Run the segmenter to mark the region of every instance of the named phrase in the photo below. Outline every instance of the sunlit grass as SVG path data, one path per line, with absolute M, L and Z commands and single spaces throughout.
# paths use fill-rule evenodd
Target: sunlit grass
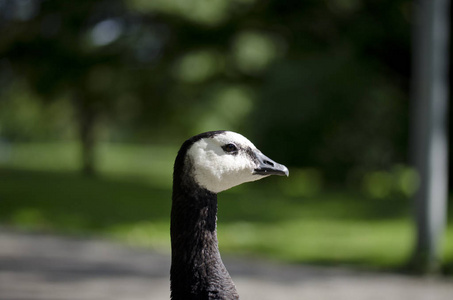
M 177 149 L 172 147 L 148 147 L 129 145 L 101 145 L 98 151 L 100 176 L 84 177 L 77 172 L 77 144 L 33 144 L 14 146 L 9 161 L 0 166 L 0 225 L 27 230 L 41 230 L 61 233 L 106 236 L 126 243 L 152 248 L 169 254 L 170 248 L 169 226 L 171 202 L 171 177 L 173 160 Z M 260 256 L 292 262 L 331 264 L 350 264 L 378 268 L 400 268 L 409 260 L 414 242 L 414 235 L 411 216 L 410 202 L 400 195 L 378 198 L 369 197 L 358 192 L 330 191 L 318 187 L 314 189 L 296 189 L 298 193 L 292 193 L 290 184 L 280 184 L 285 178 L 275 177 L 241 186 L 219 195 L 218 235 L 222 253 Z M 453 222 L 449 222 L 445 247 L 445 257 L 448 266 L 453 266 Z M 301 172 L 301 178 L 307 174 Z
M 171 187 L 171 178 L 173 170 L 173 161 L 177 151 L 177 147 L 165 146 L 153 146 L 131 145 L 100 143 L 96 149 L 96 166 L 101 176 L 126 178 L 144 181 L 154 186 L 163 187 Z M 8 168 L 24 170 L 78 172 L 80 168 L 80 151 L 79 144 L 74 142 L 66 142 L 64 143 L 35 143 L 31 144 L 25 143 L 8 145 L 8 157 L 2 159 L 3 166 Z
M 274 224 L 249 224 L 245 223 L 227 224 L 220 228 L 221 246 L 228 251 L 247 253 L 258 253 L 283 260 L 327 264 L 337 263 L 342 264 L 349 264 L 370 265 L 374 267 L 394 267 L 403 264 L 409 256 L 412 243 L 412 233 L 410 223 L 406 220 L 374 222 L 333 220 L 329 219 L 321 220 L 303 220 L 285 221 Z

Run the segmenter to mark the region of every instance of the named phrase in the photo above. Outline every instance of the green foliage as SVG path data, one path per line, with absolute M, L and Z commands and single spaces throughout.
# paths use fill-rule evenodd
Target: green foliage
M 291 168 L 291 176 L 286 180 L 278 182 L 284 194 L 288 196 L 297 197 L 312 197 L 318 195 L 321 191 L 323 187 L 323 180 L 321 174 L 319 170 L 313 169 L 303 169 Z
M 24 82 L 17 81 L 2 93 L 6 98 L 0 102 L 0 137 L 12 141 L 34 141 L 53 140 L 57 137 L 64 140 L 74 139 L 74 131 L 72 107 L 68 100 L 63 97 L 50 104 L 45 104 L 38 101 L 38 96 L 31 91 Z
M 395 193 L 399 193 L 407 197 L 413 196 L 419 185 L 419 180 L 418 175 L 414 169 L 401 166 L 396 166 L 390 171 L 382 171 L 370 172 L 364 176 L 363 183 L 363 189 L 369 196 L 377 198 L 383 198 Z
M 17 1 L 10 0 L 0 15 L 2 35 L 0 53 L 5 63 L 0 63 L 0 83 L 6 87 L 18 81 L 25 82 L 25 92 L 35 95 L 31 101 L 36 102 L 37 96 L 45 103 L 65 98 L 71 110 L 66 120 L 74 124 L 62 132 L 50 118 L 46 137 L 59 139 L 63 136 L 81 140 L 85 145 L 86 157 L 97 140 L 123 142 L 173 142 L 202 131 L 224 129 L 241 131 L 276 157 L 284 157 L 286 163 L 300 167 L 312 167 L 320 170 L 326 183 L 350 181 L 355 175 L 355 181 L 367 172 L 407 162 L 407 140 L 410 16 L 411 0 L 365 2 L 361 1 L 269 1 L 237 0 L 233 1 L 175 0 L 168 1 L 114 0 L 107 5 L 102 1 L 28 1 L 21 9 Z M 14 106 L 15 98 L 21 98 L 24 91 L 13 88 L 8 95 L 0 95 L 8 113 L 0 114 L 1 136 L 9 139 L 28 140 L 32 134 L 38 139 L 42 136 L 39 126 L 24 130 L 25 123 L 11 119 L 23 120 L 28 115 L 47 115 L 47 111 L 36 105 L 29 105 L 26 112 Z M 60 107 L 62 116 L 67 116 L 67 107 Z

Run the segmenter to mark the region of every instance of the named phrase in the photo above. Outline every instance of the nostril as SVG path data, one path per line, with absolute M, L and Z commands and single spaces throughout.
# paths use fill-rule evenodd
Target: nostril
M 274 167 L 274 163 L 268 160 L 264 160 L 264 162 L 263 160 L 264 164 L 268 165 L 272 167 Z

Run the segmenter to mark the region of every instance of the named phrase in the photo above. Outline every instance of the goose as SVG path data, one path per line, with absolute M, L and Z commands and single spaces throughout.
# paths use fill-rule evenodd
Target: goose
M 239 299 L 239 295 L 233 282 L 221 259 L 219 251 L 216 231 L 217 213 L 217 194 L 242 183 L 258 180 L 271 175 L 289 175 L 288 168 L 268 158 L 245 137 L 237 133 L 229 131 L 210 131 L 193 136 L 183 143 L 176 157 L 174 166 L 170 233 L 171 237 L 171 253 L 170 287 L 172 300 L 186 300 L 223 299 L 228 300 Z

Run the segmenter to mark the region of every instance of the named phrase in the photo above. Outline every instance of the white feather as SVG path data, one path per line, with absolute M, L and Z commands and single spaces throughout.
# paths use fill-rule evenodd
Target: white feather
M 187 157 L 191 162 L 193 169 L 193 175 L 197 183 L 211 192 L 218 193 L 245 182 L 256 181 L 267 176 L 253 174 L 257 164 L 247 153 L 247 149 L 251 149 L 255 151 L 259 151 L 248 139 L 241 135 L 236 133 L 227 131 L 227 132 L 216 135 L 211 138 L 204 138 L 194 143 L 188 151 Z M 221 147 L 230 143 L 235 144 L 239 150 L 235 155 L 225 152 Z

